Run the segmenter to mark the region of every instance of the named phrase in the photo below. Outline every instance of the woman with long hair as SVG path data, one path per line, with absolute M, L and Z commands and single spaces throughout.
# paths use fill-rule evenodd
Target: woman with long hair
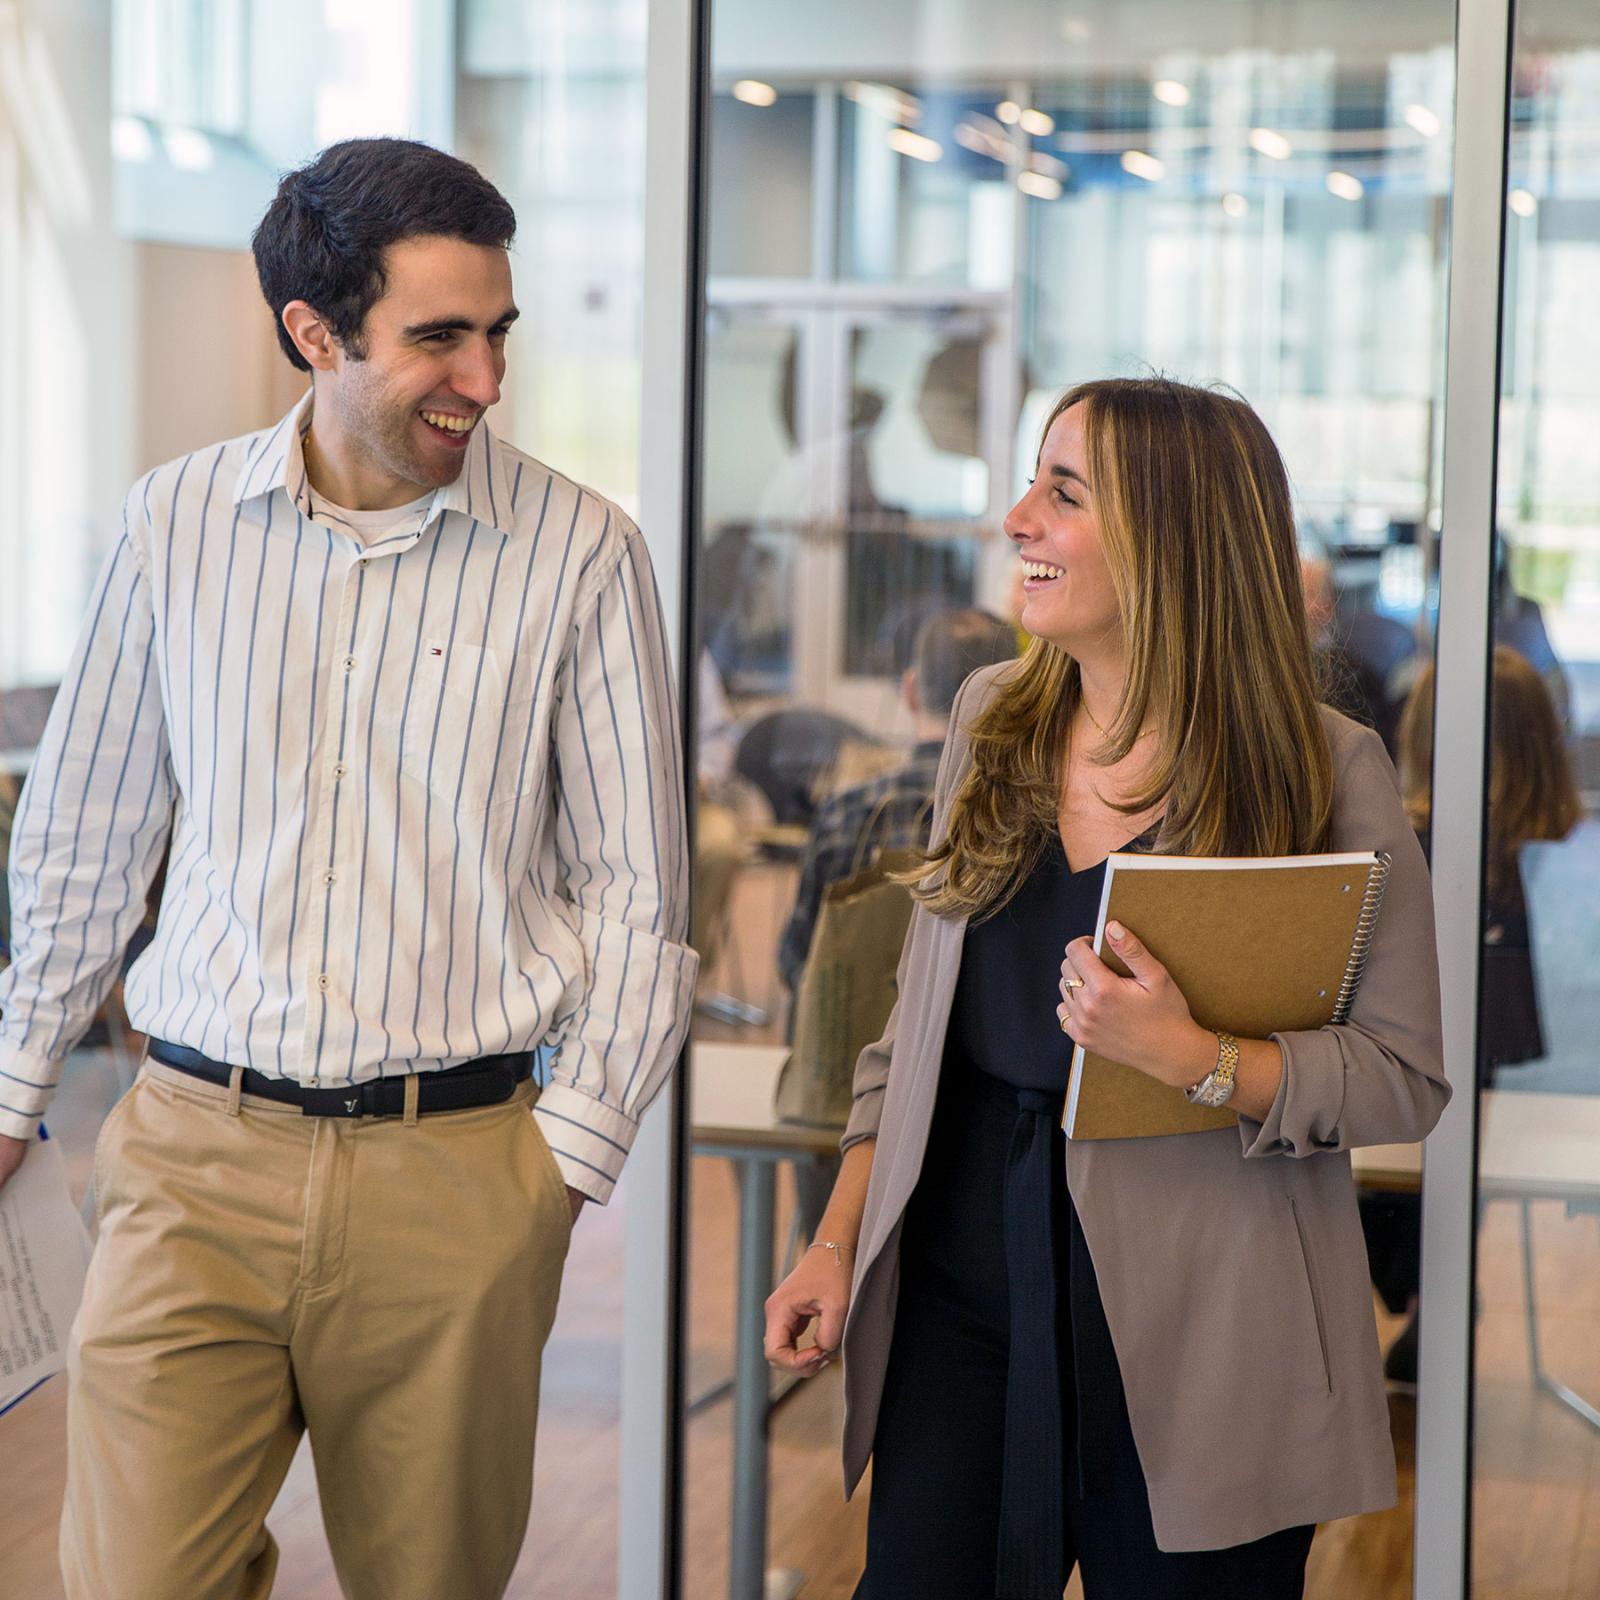
M 1483 955 L 1478 1052 L 1480 1086 L 1490 1087 L 1498 1069 L 1539 1059 L 1545 1052 L 1530 951 L 1528 919 L 1518 855 L 1525 842 L 1563 840 L 1582 817 L 1583 809 L 1560 719 L 1545 678 L 1521 653 L 1503 644 L 1493 651 L 1485 859 Z M 1431 833 L 1431 780 L 1434 714 L 1434 668 L 1430 662 L 1419 675 L 1400 720 L 1397 758 L 1407 812 L 1424 843 Z
M 768 1301 L 767 1355 L 776 1367 L 810 1375 L 844 1348 L 846 1488 L 874 1461 L 862 1600 L 1058 1597 L 1075 1565 L 1089 1597 L 1299 1596 L 1314 1523 L 1393 1503 L 1394 1464 L 1348 1149 L 1423 1138 L 1443 1109 L 1438 982 L 1426 868 L 1380 740 L 1317 704 L 1287 477 L 1267 431 L 1247 405 L 1227 395 L 1153 378 L 1085 383 L 1064 395 L 1047 420 L 1035 478 L 1004 524 L 1025 572 L 1022 624 L 1034 641 L 1021 661 L 975 672 L 955 705 L 937 787 L 933 828 L 887 1036 L 861 1056 L 840 1174 L 813 1247 Z M 1106 930 L 1131 977 L 1117 977 L 1091 949 L 1107 853 L 1130 848 L 1193 856 L 1384 850 L 1393 858 L 1387 896 L 1361 987 L 1346 1025 L 1235 1041 L 1199 1028 L 1178 988 L 1130 928 Z M 1059 1127 L 1073 1042 L 1238 1113 L 1237 1131 L 1066 1144 Z

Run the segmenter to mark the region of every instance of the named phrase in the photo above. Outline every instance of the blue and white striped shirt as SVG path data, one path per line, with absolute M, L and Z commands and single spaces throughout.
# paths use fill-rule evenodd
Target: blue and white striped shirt
M 660 605 L 642 535 L 616 507 L 495 439 L 481 421 L 461 475 L 409 518 L 366 546 L 310 495 L 300 438 L 310 419 L 310 394 L 275 427 L 159 466 L 134 486 L 22 798 L 12 839 L 13 966 L 0 977 L 0 1132 L 27 1137 L 43 1114 L 65 1057 L 110 987 L 170 833 L 171 855 L 156 935 L 126 979 L 127 1012 L 138 1030 L 311 1087 L 343 1084 L 550 1045 L 551 1080 L 534 1112 L 569 1185 L 607 1200 L 646 1106 L 669 1074 L 688 1024 L 697 959 L 685 945 L 688 886 L 681 751 Z

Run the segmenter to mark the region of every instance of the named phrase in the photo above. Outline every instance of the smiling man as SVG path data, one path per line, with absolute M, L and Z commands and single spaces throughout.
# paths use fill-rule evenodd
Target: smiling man
M 374 139 L 338 144 L 284 179 L 253 240 L 259 275 L 286 357 L 311 378 L 308 394 L 277 426 L 158 467 L 134 486 L 23 798 L 13 840 L 14 965 L 0 978 L 0 1182 L 25 1156 L 69 1050 L 108 991 L 160 860 L 171 853 L 156 935 L 125 981 L 130 1019 L 151 1041 L 137 1084 L 107 1121 L 95 1162 L 101 1231 L 70 1353 L 69 1466 L 61 1561 L 70 1600 L 258 1600 L 270 1591 L 277 1555 L 264 1521 L 303 1431 L 311 1433 L 328 1538 L 349 1600 L 489 1600 L 504 1593 L 528 1521 L 540 1364 L 573 1226 L 584 1200 L 608 1200 L 644 1110 L 676 1059 L 692 998 L 680 753 L 661 614 L 641 534 L 616 507 L 494 438 L 483 416 L 499 397 L 512 322 L 511 207 L 474 168 L 419 143 Z

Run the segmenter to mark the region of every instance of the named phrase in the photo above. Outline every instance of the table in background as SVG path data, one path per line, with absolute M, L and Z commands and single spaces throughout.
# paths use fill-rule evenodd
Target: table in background
M 1600 1430 L 1600 1408 L 1554 1378 L 1544 1368 L 1539 1339 L 1532 1230 L 1529 1207 L 1534 1200 L 1553 1199 L 1600 1211 L 1600 1095 L 1547 1094 L 1500 1089 L 1484 1092 L 1479 1107 L 1478 1200 L 1511 1199 L 1520 1205 L 1526 1329 L 1533 1382 L 1592 1426 Z M 1372 1188 L 1414 1190 L 1421 1184 L 1422 1149 L 1420 1144 L 1365 1147 L 1350 1152 L 1356 1180 Z
M 695 1041 L 690 1052 L 690 1111 L 694 1154 L 728 1157 L 734 1164 L 739 1186 L 738 1267 L 734 1348 L 732 1513 L 729 1600 L 787 1600 L 798 1588 L 797 1576 L 774 1574 L 770 1587 L 766 1566 L 768 1471 L 769 1371 L 764 1356 L 765 1302 L 773 1287 L 773 1254 L 776 1217 L 776 1170 L 779 1162 L 835 1156 L 842 1129 L 783 1123 L 773 1114 L 777 1079 L 788 1051 L 782 1046 Z

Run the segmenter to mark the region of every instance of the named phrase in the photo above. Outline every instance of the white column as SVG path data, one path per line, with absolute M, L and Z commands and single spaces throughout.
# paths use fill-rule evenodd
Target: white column
M 679 667 L 679 693 L 688 708 L 696 681 L 685 652 L 684 601 L 694 568 L 688 559 L 697 532 L 691 487 L 697 435 L 693 389 L 703 322 L 698 190 L 706 53 L 703 39 L 706 11 L 700 0 L 651 0 L 648 22 L 641 439 L 640 524 L 649 546 Z M 667 1600 L 677 1592 L 677 1456 L 681 1251 L 686 1086 L 681 1070 L 647 1116 L 629 1162 L 622 1355 L 618 1594 L 621 1600 Z M 694 751 L 686 747 L 686 780 L 693 784 Z
M 1469 1504 L 1471 1344 L 1475 1187 L 1477 980 L 1481 934 L 1481 874 L 1500 353 L 1500 315 L 1512 0 L 1462 0 L 1459 7 L 1450 265 L 1432 820 L 1432 869 L 1442 983 L 1446 1066 L 1455 1094 L 1427 1148 L 1424 1186 L 1422 1307 L 1417 1436 L 1415 1580 L 1417 1600 L 1459 1600 L 1465 1594 Z

